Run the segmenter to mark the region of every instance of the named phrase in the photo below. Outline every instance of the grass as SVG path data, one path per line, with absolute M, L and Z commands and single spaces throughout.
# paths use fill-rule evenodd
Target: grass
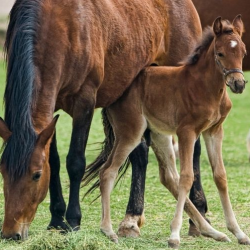
M 141 237 L 136 239 L 120 239 L 117 245 L 110 242 L 99 230 L 101 211 L 100 199 L 91 204 L 98 192 L 91 195 L 81 202 L 81 207 L 83 215 L 80 232 L 63 235 L 56 232 L 47 232 L 46 228 L 50 220 L 49 205 L 49 196 L 40 204 L 34 220 L 30 228 L 28 241 L 16 242 L 9 240 L 0 240 L 0 249 L 9 250 L 27 249 L 32 250 L 56 249 L 79 250 L 104 250 L 108 249 L 115 250 L 135 250 L 140 249 L 149 250 L 154 249 L 158 250 L 167 248 L 167 240 L 170 234 L 169 226 L 174 214 L 176 202 L 166 189 L 159 183 L 157 161 L 150 150 L 149 163 L 146 182 L 145 209 L 146 223 L 141 230 Z M 244 231 L 250 236 L 250 175 L 248 158 L 246 148 L 246 136 L 250 126 L 249 122 L 250 112 L 250 88 L 249 85 L 241 96 L 230 93 L 233 103 L 233 108 L 224 125 L 225 131 L 223 153 L 228 176 L 228 180 L 231 200 L 238 221 Z M 188 218 L 185 214 L 181 234 L 181 249 L 212 249 L 216 250 L 243 249 L 249 249 L 249 247 L 238 245 L 236 240 L 226 229 L 222 210 L 217 191 L 213 182 L 210 168 L 205 151 L 204 143 L 202 142 L 201 166 L 202 170 L 202 181 L 208 202 L 209 208 L 208 216 L 215 228 L 227 234 L 231 239 L 232 243 L 224 243 L 201 237 L 193 238 L 187 236 L 188 224 Z M 67 187 L 69 183 L 65 166 L 65 159 L 67 154 L 71 130 L 71 118 L 59 111 L 61 115 L 57 126 L 58 144 L 61 160 L 61 174 L 64 196 L 67 201 L 69 191 Z M 113 228 L 116 230 L 125 213 L 130 187 L 130 170 L 126 177 L 113 192 L 111 197 Z M 101 147 L 96 142 L 101 142 L 103 138 L 100 111 L 96 111 L 92 125 L 86 154 L 88 163 L 92 161 L 98 153 L 97 149 Z M 2 100 L 5 83 L 5 69 L 1 60 L 0 67 L 0 100 Z M 0 180 L 0 224 L 2 223 L 4 212 L 4 200 L 2 188 L 2 180 Z M 0 115 L 3 116 L 2 101 L 0 101 Z M 250 73 L 245 74 L 250 81 Z M 82 197 L 86 189 L 81 189 Z

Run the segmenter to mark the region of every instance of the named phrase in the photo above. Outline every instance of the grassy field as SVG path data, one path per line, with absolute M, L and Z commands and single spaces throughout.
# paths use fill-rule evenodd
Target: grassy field
M 32 249 L 36 250 L 43 249 L 66 249 L 71 250 L 75 249 L 102 250 L 131 249 L 158 250 L 167 248 L 167 240 L 170 234 L 169 226 L 174 214 L 176 202 L 166 189 L 159 183 L 157 163 L 151 151 L 149 162 L 147 177 L 145 201 L 145 209 L 146 223 L 141 230 L 141 237 L 136 239 L 120 239 L 117 245 L 112 243 L 102 235 L 99 229 L 101 214 L 100 198 L 91 205 L 91 202 L 98 192 L 86 198 L 81 205 L 83 215 L 80 232 L 74 233 L 70 233 L 66 235 L 61 235 L 56 232 L 47 232 L 46 228 L 50 220 L 49 205 L 49 195 L 40 205 L 35 218 L 30 228 L 28 241 L 22 242 L 16 242 L 9 240 L 0 240 L 0 249 L 8 250 L 13 249 Z M 228 175 L 228 179 L 231 201 L 239 223 L 245 232 L 250 236 L 250 166 L 248 159 L 246 148 L 246 136 L 250 126 L 250 86 L 248 85 L 245 91 L 242 95 L 235 95 L 230 93 L 233 103 L 233 108 L 229 116 L 224 125 L 225 132 L 223 154 Z M 202 181 L 208 202 L 209 208 L 208 217 L 215 228 L 225 233 L 231 238 L 232 242 L 228 243 L 215 242 L 214 240 L 201 237 L 194 238 L 187 236 L 188 222 L 188 216 L 184 215 L 183 227 L 181 233 L 181 249 L 216 249 L 220 250 L 239 249 L 249 249 L 249 247 L 238 245 L 236 240 L 227 230 L 225 226 L 224 218 L 217 191 L 213 182 L 210 168 L 205 151 L 204 143 L 202 141 L 202 155 L 201 159 L 202 173 Z M 61 111 L 61 115 L 57 127 L 59 150 L 62 164 L 61 173 L 64 194 L 66 201 L 68 196 L 68 180 L 65 165 L 65 158 L 67 154 L 71 129 L 71 119 Z M 111 201 L 112 205 L 112 216 L 114 229 L 116 229 L 124 216 L 130 188 L 130 170 L 123 181 L 113 192 Z M 92 161 L 98 153 L 99 146 L 96 142 L 101 142 L 103 138 L 100 111 L 96 111 L 92 125 L 87 151 L 87 162 Z M 3 116 L 2 98 L 5 84 L 5 70 L 2 60 L 0 66 L 0 115 Z M 0 179 L 0 225 L 2 224 L 4 209 L 4 200 L 2 188 L 2 179 Z M 250 73 L 245 74 L 250 81 Z M 83 195 L 86 190 L 82 188 L 81 195 Z

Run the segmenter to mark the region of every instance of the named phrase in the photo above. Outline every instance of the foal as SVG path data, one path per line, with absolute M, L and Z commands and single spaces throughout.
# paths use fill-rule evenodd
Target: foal
M 163 185 L 167 187 L 178 201 L 174 218 L 171 224 L 171 235 L 169 241 L 169 246 L 175 248 L 179 246 L 183 209 L 185 209 L 202 234 L 221 241 L 230 241 L 227 236 L 213 229 L 202 217 L 188 199 L 187 195 L 193 182 L 192 158 L 195 141 L 202 132 L 204 138 L 215 182 L 218 189 L 225 216 L 227 227 L 236 237 L 241 244 L 250 244 L 250 240 L 239 227 L 232 209 L 228 193 L 226 173 L 221 155 L 223 133 L 222 124 L 231 108 L 231 102 L 226 90 L 226 85 L 235 93 L 243 93 L 245 82 L 242 69 L 242 60 L 246 52 L 245 46 L 241 39 L 243 25 L 240 14 L 231 22 L 218 18 L 214 21 L 213 29 L 207 29 L 204 34 L 202 43 L 196 49 L 185 65 L 178 67 L 149 67 L 142 71 L 125 95 L 114 104 L 108 108 L 108 116 L 115 134 L 115 143 L 112 152 L 100 171 L 100 187 L 102 199 L 102 217 L 101 230 L 116 243 L 117 237 L 112 228 L 110 216 L 110 195 L 119 168 L 129 154 L 140 142 L 141 137 L 147 127 L 151 132 L 152 147 L 158 160 L 160 172 L 160 179 Z M 180 179 L 175 166 L 175 157 L 173 149 L 171 135 L 175 133 L 178 135 L 179 144 L 180 169 Z

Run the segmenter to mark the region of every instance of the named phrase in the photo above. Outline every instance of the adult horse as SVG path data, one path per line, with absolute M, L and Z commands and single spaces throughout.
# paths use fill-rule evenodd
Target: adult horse
M 121 164 L 125 161 L 129 154 L 140 142 L 142 136 L 146 129 L 150 129 L 150 136 L 152 140 L 152 146 L 159 164 L 161 183 L 168 188 L 177 200 L 176 210 L 171 226 L 171 235 L 169 241 L 169 247 L 178 248 L 180 243 L 180 232 L 182 224 L 183 209 L 185 209 L 202 234 L 220 241 L 230 241 L 225 235 L 213 229 L 209 223 L 203 218 L 186 197 L 193 183 L 194 177 L 193 173 L 192 160 L 195 142 L 201 133 L 204 138 L 215 183 L 218 189 L 225 217 L 228 230 L 234 234 L 240 244 L 250 244 L 250 238 L 240 229 L 233 212 L 228 192 L 226 173 L 222 157 L 222 145 L 223 131 L 222 124 L 230 111 L 232 104 L 226 89 L 227 85 L 233 93 L 242 93 L 246 83 L 242 69 L 242 61 L 246 53 L 246 48 L 241 39 L 243 24 L 239 14 L 232 23 L 219 17 L 214 21 L 213 28 L 205 31 L 202 42 L 199 44 L 183 66 L 175 67 L 148 67 L 140 73 L 133 83 L 121 98 L 107 108 L 107 116 L 114 130 L 115 140 L 113 148 L 106 162 L 98 171 L 100 175 L 100 187 L 102 199 L 102 216 L 101 229 L 103 233 L 114 241 L 117 241 L 117 236 L 112 229 L 110 209 L 110 195 Z M 180 168 L 180 178 L 176 169 L 172 138 L 173 133 L 177 134 L 179 142 Z
M 49 227 L 68 229 L 64 221 L 64 215 L 68 224 L 74 231 L 79 228 L 81 217 L 79 198 L 79 188 L 85 169 L 85 150 L 94 108 L 107 107 L 118 99 L 129 86 L 142 68 L 153 63 L 159 65 L 174 64 L 190 51 L 194 41 L 200 36 L 201 29 L 198 16 L 191 1 L 181 0 L 174 1 L 166 0 L 106 0 L 102 1 L 80 0 L 17 0 L 11 11 L 6 40 L 7 68 L 7 83 L 5 93 L 5 122 L 0 119 L 0 135 L 4 140 L 4 149 L 1 160 L 1 171 L 4 181 L 5 211 L 1 235 L 6 238 L 19 239 L 27 239 L 29 226 L 34 218 L 38 205 L 44 198 L 49 187 L 51 200 L 50 210 L 52 216 Z M 70 192 L 67 210 L 62 194 L 59 173 L 60 164 L 56 144 L 56 138 L 54 133 L 57 117 L 53 118 L 53 112 L 61 108 L 74 119 L 69 152 L 67 158 L 67 169 L 70 181 Z M 145 156 L 146 149 L 141 145 L 135 153 L 143 151 L 141 155 Z
M 211 25 L 212 22 L 215 16 L 222 16 L 230 20 L 231 19 L 237 14 L 240 13 L 244 19 L 244 26 L 246 31 L 250 31 L 250 17 L 249 15 L 250 3 L 249 1 L 241 0 L 219 0 L 221 1 L 211 0 L 208 1 L 204 0 L 192 0 L 196 8 L 201 20 L 202 27 L 206 27 L 207 25 Z M 248 56 L 244 59 L 243 68 L 245 70 L 250 70 L 250 57 Z M 250 48 L 250 36 L 243 33 L 243 40 L 246 45 L 247 48 Z

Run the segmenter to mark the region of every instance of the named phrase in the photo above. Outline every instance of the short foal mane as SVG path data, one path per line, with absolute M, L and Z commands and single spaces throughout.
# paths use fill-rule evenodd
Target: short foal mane
M 34 98 L 35 81 L 34 48 L 36 41 L 37 28 L 39 25 L 38 17 L 41 4 L 41 0 L 17 0 L 14 5 L 10 13 L 10 21 L 8 26 L 5 44 L 5 48 L 7 67 L 7 74 L 6 87 L 4 95 L 5 109 L 5 121 L 12 134 L 9 139 L 4 145 L 4 150 L 1 159 L 1 163 L 4 163 L 7 171 L 11 180 L 14 180 L 24 175 L 27 171 L 31 153 L 34 147 L 37 137 L 32 121 L 32 106 L 35 101 Z
M 205 28 L 203 32 L 201 41 L 199 42 L 198 43 L 193 51 L 184 61 L 179 64 L 183 65 L 192 65 L 196 64 L 199 60 L 202 53 L 208 49 L 214 38 L 214 33 L 212 27 L 209 26 Z M 223 33 L 226 34 L 231 33 L 233 32 L 233 28 L 231 24 L 228 20 L 224 20 L 222 21 L 223 25 Z
M 180 63 L 183 65 L 192 65 L 196 64 L 199 60 L 202 53 L 209 47 L 212 42 L 214 38 L 214 34 L 212 28 L 213 27 L 206 27 L 203 32 L 201 41 L 198 43 L 192 53 L 182 62 Z

